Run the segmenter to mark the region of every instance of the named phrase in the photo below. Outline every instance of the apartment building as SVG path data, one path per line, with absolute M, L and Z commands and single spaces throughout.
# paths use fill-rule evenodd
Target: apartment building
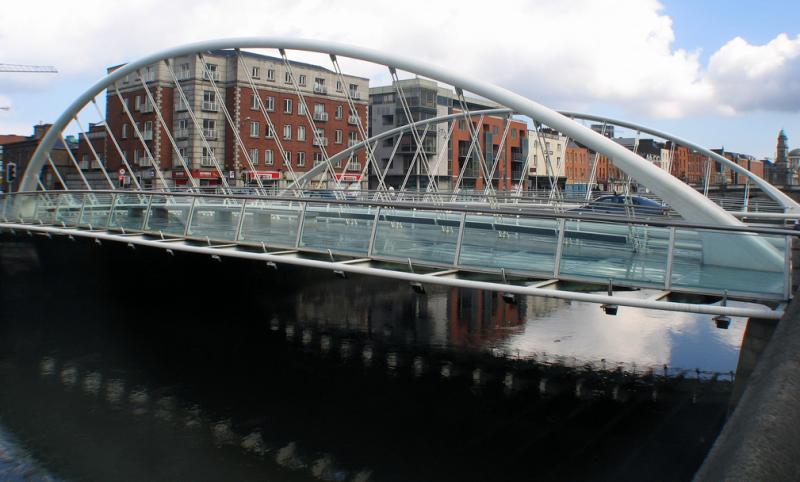
M 144 68 L 140 75 L 129 75 L 118 83 L 119 93 L 111 88 L 107 93 L 107 122 L 129 163 L 144 186 L 159 185 L 161 175 L 170 185 L 186 185 L 190 175 L 202 185 L 219 185 L 224 175 L 230 185 L 253 185 L 258 178 L 266 186 L 283 187 L 318 163 L 359 140 L 358 126 L 361 122 L 366 131 L 368 79 L 349 75 L 338 76 L 333 70 L 301 62 L 290 62 L 288 67 L 282 59 L 248 52 L 241 52 L 241 59 L 231 50 L 216 50 L 200 56 L 176 57 Z M 348 165 L 347 171 L 336 175 L 343 181 L 360 183 L 364 154 L 359 152 Z M 106 148 L 108 169 L 115 172 L 124 167 L 117 149 Z M 354 113 L 349 107 L 348 94 L 355 107 Z M 266 115 L 272 122 L 275 129 L 269 129 Z
M 479 117 L 471 117 L 469 125 L 466 119 L 438 123 L 419 128 L 418 133 L 423 146 L 419 150 L 411 132 L 386 138 L 379 143 L 374 152 L 378 169 L 370 174 L 370 186 L 379 186 L 379 177 L 388 186 L 411 189 L 425 189 L 430 182 L 429 173 L 441 190 L 452 190 L 458 182 L 462 189 L 482 189 L 486 187 L 486 179 L 490 178 L 495 190 L 509 190 L 518 185 L 521 179 L 525 182 L 523 171 L 528 150 L 527 123 L 512 118 L 506 131 L 506 116 L 484 116 L 479 125 Z M 413 122 L 464 111 L 455 92 L 427 79 L 405 79 L 391 85 L 370 88 L 369 107 L 370 137 L 410 123 L 398 91 L 405 97 Z M 500 107 L 494 103 L 484 99 L 466 98 L 466 107 L 470 112 Z M 472 132 L 477 132 L 478 142 L 472 145 Z M 413 164 L 412 172 L 406 176 Z

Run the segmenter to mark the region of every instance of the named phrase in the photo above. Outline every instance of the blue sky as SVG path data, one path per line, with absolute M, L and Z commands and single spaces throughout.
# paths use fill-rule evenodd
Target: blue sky
M 784 127 L 794 148 L 800 143 L 800 2 L 778 1 L 757 2 L 624 0 L 506 0 L 500 9 L 486 9 L 484 3 L 471 0 L 453 2 L 350 0 L 346 9 L 336 2 L 309 0 L 293 3 L 275 0 L 175 0 L 167 3 L 156 0 L 51 2 L 14 2 L 4 7 L 4 25 L 0 29 L 0 63 L 56 64 L 60 71 L 58 75 L 0 74 L 0 106 L 11 106 L 11 111 L 0 111 L 0 133 L 30 134 L 33 123 L 52 121 L 77 95 L 105 73 L 106 66 L 131 60 L 164 48 L 202 39 L 248 35 L 284 35 L 328 39 L 391 51 L 448 66 L 521 93 L 552 108 L 585 111 L 639 122 L 707 145 L 760 156 L 773 156 L 777 131 Z M 353 73 L 384 76 L 385 72 L 366 69 Z M 480 26 L 482 35 L 474 35 L 463 25 Z M 89 114 L 82 121 L 97 120 Z

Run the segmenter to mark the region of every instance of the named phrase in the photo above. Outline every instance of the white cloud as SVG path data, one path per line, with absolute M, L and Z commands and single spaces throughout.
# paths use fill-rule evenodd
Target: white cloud
M 791 103 L 781 105 L 778 94 L 798 76 L 798 42 L 780 36 L 765 46 L 752 46 L 736 38 L 714 55 L 707 73 L 699 62 L 698 53 L 673 48 L 674 34 L 671 21 L 657 0 L 574 0 L 570 2 L 551 0 L 508 0 L 499 8 L 490 8 L 485 2 L 467 1 L 457 2 L 355 0 L 338 2 L 311 0 L 296 2 L 253 0 L 197 0 L 108 2 L 104 0 L 87 0 L 77 5 L 73 2 L 13 2 L 4 7 L 4 29 L 0 36 L 0 57 L 5 62 L 55 64 L 65 76 L 93 74 L 101 76 L 109 65 L 124 62 L 170 46 L 203 39 L 252 35 L 278 35 L 320 38 L 361 45 L 427 60 L 498 84 L 551 106 L 569 108 L 603 102 L 624 106 L 627 110 L 659 117 L 677 117 L 698 112 L 727 113 L 751 109 L 800 109 L 800 95 Z M 0 89 L 7 93 L 22 89 L 55 89 L 58 79 L 50 77 L 14 82 L 0 77 Z M 353 73 L 386 75 L 384 70 L 361 66 Z M 735 80 L 747 74 L 743 87 Z M 756 90 L 768 81 L 769 89 Z
M 753 45 L 739 37 L 730 41 L 710 57 L 707 76 L 715 88 L 715 97 L 718 103 L 737 111 L 759 110 L 794 111 L 800 110 L 800 55 L 800 35 L 792 39 L 785 34 L 781 34 L 765 45 Z

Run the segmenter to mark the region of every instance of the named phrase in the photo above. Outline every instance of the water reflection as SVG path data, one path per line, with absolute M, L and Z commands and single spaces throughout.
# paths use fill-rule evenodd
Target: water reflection
M 67 262 L 75 275 L 39 268 L 29 259 L 14 271 L 14 291 L 0 285 L 0 381 L 15 391 L 0 391 L 0 421 L 52 471 L 69 479 L 130 480 L 331 480 L 353 481 L 450 480 L 528 480 L 532 473 L 551 479 L 595 479 L 646 478 L 687 479 L 701 460 L 724 418 L 742 322 L 736 319 L 727 333 L 716 332 L 710 319 L 622 308 L 618 317 L 607 317 L 596 306 L 527 297 L 508 304 L 499 294 L 431 287 L 421 296 L 404 283 L 355 277 L 344 281 L 320 272 L 266 268 L 137 250 L 132 252 L 77 244 Z M 154 296 L 153 282 L 164 293 L 160 303 Z

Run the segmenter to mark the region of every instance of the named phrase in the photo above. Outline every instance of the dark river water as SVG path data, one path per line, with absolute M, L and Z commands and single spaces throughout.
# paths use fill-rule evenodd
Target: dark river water
M 510 305 L 496 294 L 431 286 L 421 296 L 399 281 L 361 277 L 339 280 L 330 273 L 202 257 L 88 243 L 6 236 L 0 246 L 0 480 L 233 480 L 426 481 L 542 480 L 688 480 L 700 464 L 724 421 L 746 320 L 734 319 L 729 330 L 717 329 L 710 317 L 621 307 L 618 316 L 606 316 L 596 305 L 528 297 Z M 652 292 L 626 292 L 619 296 L 649 296 Z

